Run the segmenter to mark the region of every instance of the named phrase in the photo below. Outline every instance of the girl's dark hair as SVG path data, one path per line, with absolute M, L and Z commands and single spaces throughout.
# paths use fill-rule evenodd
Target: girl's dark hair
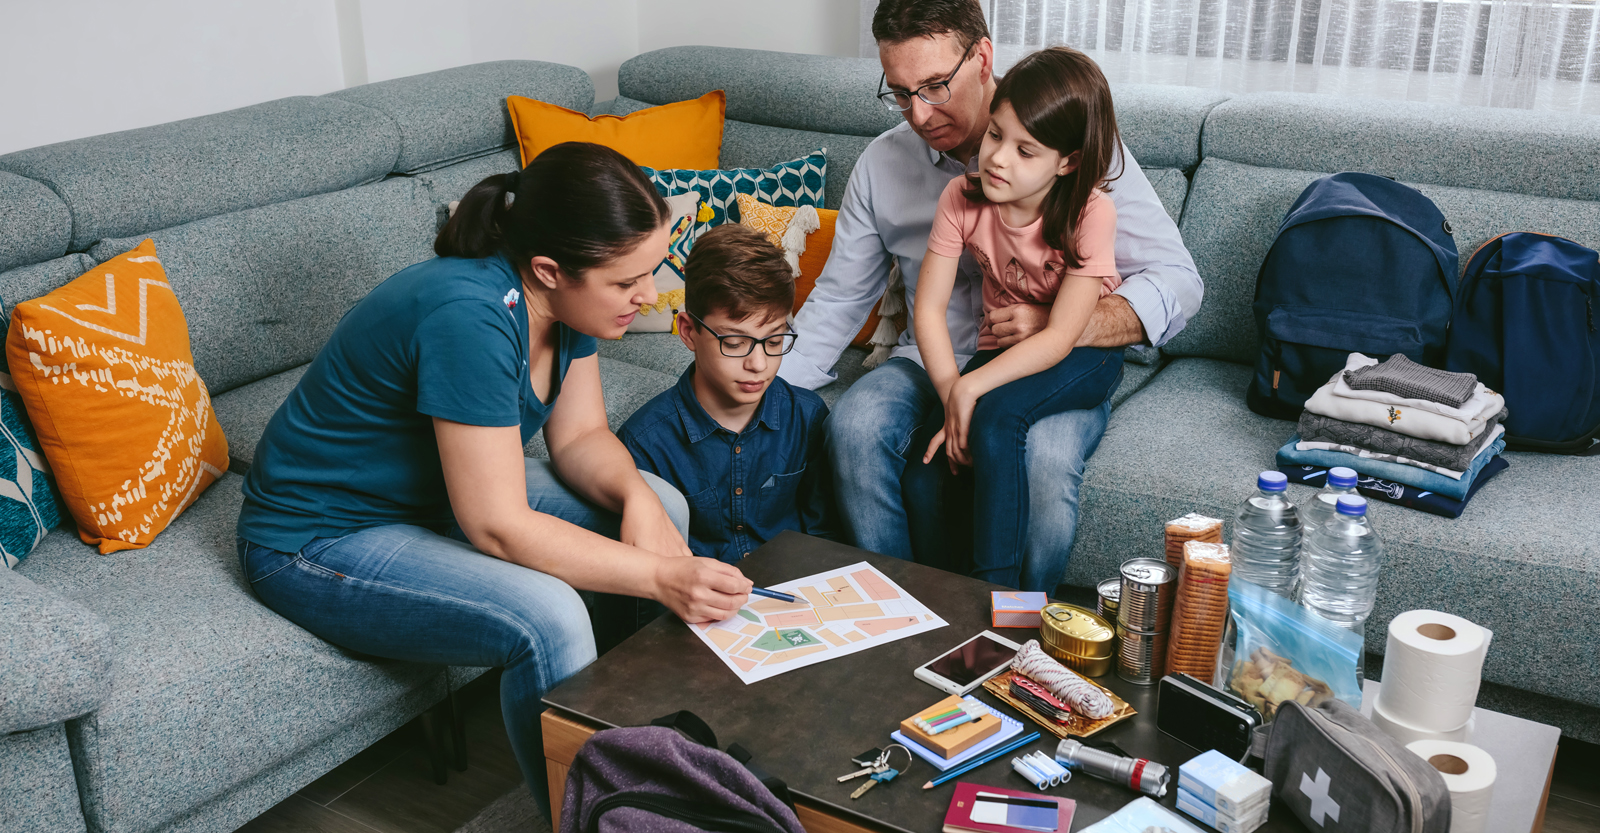
M 1063 253 L 1067 268 L 1078 268 L 1084 263 L 1078 252 L 1075 230 L 1093 191 L 1118 177 L 1109 177 L 1114 154 L 1119 154 L 1120 142 L 1109 85 L 1101 70 L 1087 55 L 1069 47 L 1053 47 L 1027 55 L 998 81 L 990 109 L 991 115 L 1002 103 L 1009 102 L 1022 126 L 1037 141 L 1065 156 L 1081 150 L 1080 162 L 1074 172 L 1058 177 L 1043 201 L 1043 236 L 1047 245 Z M 963 195 L 974 202 L 987 202 L 977 174 L 970 174 Z
M 441 257 L 483 258 L 502 252 L 516 264 L 525 264 L 534 256 L 553 259 L 568 276 L 578 280 L 586 271 L 623 255 L 667 221 L 669 212 L 665 202 L 637 165 L 615 150 L 593 143 L 567 142 L 546 149 L 520 171 L 487 177 L 469 190 L 435 240 L 434 251 Z

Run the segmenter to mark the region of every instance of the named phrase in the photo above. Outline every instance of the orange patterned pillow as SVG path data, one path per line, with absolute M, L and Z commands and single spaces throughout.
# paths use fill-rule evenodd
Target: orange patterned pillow
M 137 248 L 106 262 L 51 294 L 14 306 L 6 348 L 14 380 L 81 538 L 104 554 L 147 545 L 224 472 L 228 464 L 227 443 L 212 409 L 207 388 L 195 372 L 186 320 L 149 239 Z

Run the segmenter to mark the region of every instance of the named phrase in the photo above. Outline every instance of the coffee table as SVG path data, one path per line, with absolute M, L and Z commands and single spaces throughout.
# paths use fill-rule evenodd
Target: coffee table
M 1025 790 L 1029 787 L 1009 769 L 1009 755 L 929 791 L 920 786 L 938 773 L 920 759 L 896 781 L 872 789 L 858 801 L 848 798 L 858 782 L 838 784 L 835 777 L 856 769 L 849 758 L 867 748 L 884 745 L 901 719 L 942 699 L 945 695 L 911 676 L 915 668 L 990 626 L 989 593 L 999 586 L 794 533 L 784 533 L 738 564 L 748 577 L 762 587 L 867 560 L 949 623 L 947 627 L 745 685 L 676 618 L 663 616 L 549 693 L 543 721 L 551 800 L 558 821 L 569 763 L 588 736 L 598 729 L 643 724 L 681 709 L 690 709 L 707 721 L 724 747 L 736 742 L 755 753 L 755 762 L 789 784 L 801 822 L 810 833 L 885 831 L 939 831 L 957 780 Z M 1176 767 L 1200 752 L 1155 729 L 1156 688 L 1128 684 L 1109 673 L 1096 680 L 1129 702 L 1140 714 L 1096 735 L 1134 753 L 1172 768 L 1175 783 L 1162 804 L 1175 809 Z M 1534 826 L 1494 827 L 1504 831 L 1540 830 L 1554 752 L 1554 740 L 1516 758 L 1518 768 L 1531 768 L 1543 790 L 1496 790 L 1496 820 L 1502 798 L 1516 808 L 1503 818 L 1530 818 Z M 1080 774 L 1070 783 L 1047 793 L 1077 801 L 1073 830 L 1080 830 L 1139 797 L 1133 791 Z M 1530 722 L 1495 714 L 1488 722 L 1479 714 L 1477 742 L 1501 756 L 1483 741 L 1489 733 L 1512 745 Z M 1274 804 L 1263 832 L 1306 830 L 1287 809 Z M 1032 629 L 998 629 L 1000 633 L 1020 643 L 1037 635 Z M 1053 752 L 1057 740 L 1047 732 L 1028 748 Z M 977 697 L 1017 718 L 1017 713 L 980 688 Z

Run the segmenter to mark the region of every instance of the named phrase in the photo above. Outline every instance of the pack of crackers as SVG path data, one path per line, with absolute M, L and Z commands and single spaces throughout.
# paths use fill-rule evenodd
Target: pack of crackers
M 1232 569 L 1229 548 L 1226 544 L 1190 541 L 1182 547 L 1182 560 L 1171 621 L 1167 668 L 1168 673 L 1185 673 L 1210 684 L 1215 674 L 1217 657 L 1228 619 L 1228 584 Z
M 1181 570 L 1184 558 L 1184 545 L 1191 541 L 1218 544 L 1222 544 L 1223 521 L 1191 513 L 1169 522 L 1165 525 L 1165 560 L 1176 569 Z

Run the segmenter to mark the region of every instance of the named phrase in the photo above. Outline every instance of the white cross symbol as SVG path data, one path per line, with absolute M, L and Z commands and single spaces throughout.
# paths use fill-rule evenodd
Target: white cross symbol
M 1337 823 L 1339 816 L 1339 805 L 1330 797 L 1328 789 L 1332 779 L 1319 767 L 1315 781 L 1307 773 L 1303 773 L 1299 789 L 1311 802 L 1308 816 L 1320 826 L 1324 826 L 1324 818 L 1328 817 Z

